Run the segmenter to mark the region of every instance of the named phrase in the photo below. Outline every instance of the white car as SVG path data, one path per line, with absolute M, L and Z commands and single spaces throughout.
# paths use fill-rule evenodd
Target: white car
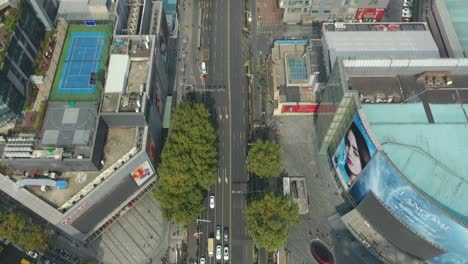
M 216 250 L 216 258 L 217 260 L 221 260 L 221 245 L 217 245 Z
M 205 258 L 204 257 L 199 259 L 201 260 L 200 261 L 199 260 L 200 264 L 205 264 Z
M 224 248 L 224 260 L 227 261 L 229 260 L 229 249 L 226 245 Z
M 209 201 L 210 204 L 209 205 L 212 210 L 215 206 L 215 196 L 213 195 L 211 195 Z
M 413 1 L 411 0 L 404 0 L 403 5 L 403 7 L 412 7 L 413 5 Z
M 216 240 L 220 240 L 221 238 L 221 227 L 219 224 L 216 228 Z
M 410 17 L 408 18 L 412 17 L 412 12 L 409 10 L 403 10 L 402 13 L 402 17 Z
M 34 259 L 36 259 L 38 257 L 38 253 L 37 253 L 33 251 L 29 251 L 28 250 L 27 255 Z
M 204 75 L 208 74 L 207 73 L 207 69 L 206 64 L 207 63 L 203 62 L 201 64 L 201 73 Z

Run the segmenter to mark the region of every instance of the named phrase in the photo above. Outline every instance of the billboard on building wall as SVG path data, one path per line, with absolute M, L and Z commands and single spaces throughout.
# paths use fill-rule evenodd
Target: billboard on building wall
M 356 114 L 348 130 L 345 134 L 335 153 L 333 160 L 339 174 L 346 185 L 351 186 L 352 184 L 357 178 L 375 153 L 376 152 L 376 148 L 364 128 L 361 120 L 358 114 Z
M 131 173 L 131 177 L 134 179 L 138 186 L 142 185 L 145 182 L 152 176 L 154 175 L 154 172 L 151 166 L 148 161 L 146 161 L 138 167 Z
M 433 258 L 429 263 L 467 263 L 468 241 L 468 229 L 446 215 L 410 186 L 408 184 L 385 158 L 382 153 L 378 152 L 349 190 L 349 192 L 357 204 L 371 191 L 382 200 L 384 204 L 391 212 L 411 229 L 426 239 L 447 250 L 447 253 Z

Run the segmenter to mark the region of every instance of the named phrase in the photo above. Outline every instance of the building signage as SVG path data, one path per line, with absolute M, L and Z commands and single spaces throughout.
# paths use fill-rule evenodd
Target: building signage
M 154 172 L 151 167 L 148 161 L 145 161 L 145 162 L 135 169 L 131 174 L 131 176 L 139 186 L 143 184 L 146 181 L 152 176 L 153 176 Z
M 75 222 L 76 218 L 85 212 L 88 206 L 88 203 L 86 202 L 84 202 L 81 206 L 76 209 L 73 213 L 69 215 L 66 219 L 62 220 L 62 224 L 66 225 L 71 224 L 74 220 Z

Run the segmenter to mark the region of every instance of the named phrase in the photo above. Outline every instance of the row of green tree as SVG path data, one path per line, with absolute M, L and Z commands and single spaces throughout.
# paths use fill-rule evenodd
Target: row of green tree
M 27 251 L 35 250 L 39 251 L 43 250 L 49 238 L 49 236 L 41 225 L 29 222 L 26 218 L 22 213 L 15 211 L 10 212 L 6 211 L 0 211 L 0 238 L 5 239 Z
M 289 196 L 277 195 L 273 193 L 266 193 L 263 197 L 259 197 L 248 204 L 246 212 L 248 228 L 248 233 L 255 244 L 257 248 L 262 248 L 270 252 L 284 247 L 284 244 L 289 236 L 291 227 L 299 224 L 299 214 L 298 207 Z M 254 143 L 251 147 L 248 154 L 248 168 L 250 172 L 259 177 L 269 179 L 279 177 L 282 171 L 281 161 L 283 152 L 279 144 L 274 141 L 268 140 L 264 141 L 262 140 Z
M 210 121 L 210 112 L 201 104 L 190 101 L 184 101 L 172 112 L 171 129 L 161 155 L 161 162 L 158 168 L 160 179 L 154 194 L 155 198 L 160 201 L 162 212 L 166 220 L 174 220 L 179 223 L 183 224 L 187 224 L 196 219 L 196 218 L 204 208 L 203 203 L 204 194 L 208 191 L 215 182 L 215 175 L 217 168 L 217 152 L 215 144 L 217 138 L 215 130 Z
M 210 189 L 215 182 L 215 178 L 217 167 L 217 154 L 215 143 L 217 138 L 215 130 L 210 121 L 210 112 L 201 104 L 189 101 L 184 101 L 172 112 L 171 129 L 161 155 L 161 163 L 158 168 L 160 179 L 154 194 L 155 198 L 159 200 L 163 215 L 166 220 L 174 220 L 179 223 L 186 225 L 195 220 L 204 208 L 203 202 L 204 196 Z M 246 210 L 249 233 L 257 247 L 272 251 L 281 247 L 289 236 L 290 228 L 299 223 L 298 208 L 290 197 L 285 197 L 271 193 L 267 194 L 251 202 Z M 281 163 L 282 157 L 282 150 L 279 144 L 273 141 L 258 141 L 251 146 L 248 156 L 248 168 L 254 175 L 264 178 L 272 178 L 280 176 L 282 169 Z

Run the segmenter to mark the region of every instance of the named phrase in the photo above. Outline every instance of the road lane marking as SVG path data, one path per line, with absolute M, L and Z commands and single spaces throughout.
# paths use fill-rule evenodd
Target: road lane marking
M 227 60 L 228 90 L 228 100 L 229 112 L 231 112 L 231 91 L 230 68 L 230 11 L 229 13 L 231 0 L 227 0 L 228 8 L 227 25 L 228 23 L 227 33 L 228 37 L 227 38 Z M 229 183 L 229 187 L 228 191 L 229 199 L 229 242 L 230 247 L 232 248 L 232 206 L 231 208 L 232 200 L 232 196 L 231 192 L 232 188 L 232 182 L 230 179 Z M 232 169 L 232 136 L 231 132 L 232 124 L 231 118 L 228 122 L 229 130 L 229 168 L 230 174 Z M 232 253 L 228 263 L 232 263 Z

